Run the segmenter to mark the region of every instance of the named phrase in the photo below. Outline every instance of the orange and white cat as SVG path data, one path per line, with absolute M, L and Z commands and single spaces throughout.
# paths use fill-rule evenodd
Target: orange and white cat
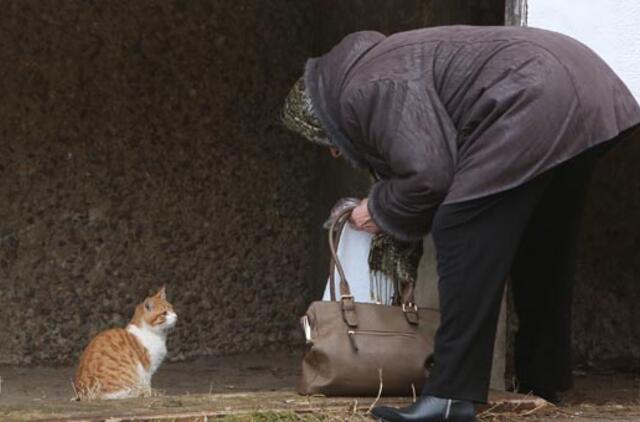
M 77 400 L 104 399 L 116 399 L 132 397 L 148 394 L 151 390 L 151 378 L 167 355 L 166 340 L 167 332 L 176 325 L 177 315 L 172 306 L 166 299 L 165 287 L 136 307 L 133 317 L 125 329 L 121 328 L 109 329 L 98 334 L 88 345 L 81 356 L 73 384 Z

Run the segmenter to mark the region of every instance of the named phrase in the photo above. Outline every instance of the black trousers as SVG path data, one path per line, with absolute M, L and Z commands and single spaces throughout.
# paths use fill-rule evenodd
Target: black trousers
M 489 388 L 493 350 L 500 307 L 507 279 L 511 274 L 514 302 L 520 324 L 515 347 L 517 376 L 520 384 L 539 391 L 562 391 L 572 387 L 571 340 L 571 313 L 579 228 L 588 182 L 597 158 L 604 152 L 602 147 L 592 149 L 512 190 L 474 200 L 441 206 L 434 217 L 432 232 L 437 252 L 440 301 L 442 320 L 435 341 L 434 364 L 422 394 L 446 398 L 486 402 Z

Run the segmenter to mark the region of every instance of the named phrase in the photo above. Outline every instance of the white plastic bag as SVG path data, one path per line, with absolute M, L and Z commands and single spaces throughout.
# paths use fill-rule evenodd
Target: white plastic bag
M 371 242 L 373 235 L 367 232 L 356 230 L 347 222 L 341 234 L 337 252 L 338 257 L 342 265 L 355 301 L 363 303 L 378 303 L 391 304 L 392 284 L 383 274 L 376 274 L 374 282 L 372 281 L 368 259 Z M 336 299 L 341 299 L 338 285 L 340 278 L 338 272 L 334 269 L 334 275 L 336 282 Z M 323 296 L 323 301 L 330 301 L 329 280 Z

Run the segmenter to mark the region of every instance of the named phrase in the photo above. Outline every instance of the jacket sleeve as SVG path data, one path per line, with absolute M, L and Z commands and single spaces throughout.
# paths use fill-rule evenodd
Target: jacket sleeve
M 419 240 L 428 233 L 437 206 L 444 200 L 453 177 L 454 167 L 449 143 L 453 126 L 448 118 L 438 109 L 439 99 L 430 96 L 423 86 L 413 86 L 410 81 L 389 81 L 374 82 L 352 96 L 343 111 L 345 129 L 354 143 L 358 145 L 370 160 L 373 168 L 386 176 L 372 186 L 368 203 L 369 211 L 377 225 L 385 232 L 400 240 L 409 241 Z

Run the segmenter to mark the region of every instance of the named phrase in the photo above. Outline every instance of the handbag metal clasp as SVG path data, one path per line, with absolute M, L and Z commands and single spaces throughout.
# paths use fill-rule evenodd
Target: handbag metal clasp
M 416 304 L 410 303 L 404 304 L 403 302 L 402 306 L 402 310 L 408 323 L 412 325 L 415 325 L 419 324 L 419 318 L 418 307 Z
M 417 312 L 418 312 L 418 307 L 417 305 L 410 302 L 407 304 L 402 303 L 402 309 L 405 313 L 410 311 Z

